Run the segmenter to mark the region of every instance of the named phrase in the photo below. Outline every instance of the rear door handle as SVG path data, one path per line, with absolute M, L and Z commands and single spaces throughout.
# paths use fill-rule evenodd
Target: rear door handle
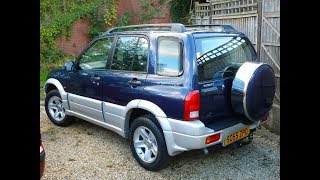
M 133 79 L 128 81 L 128 84 L 132 86 L 138 86 L 142 84 L 141 81 L 140 82 L 137 78 L 133 78 Z
M 101 80 L 100 79 L 100 77 L 96 75 L 95 75 L 90 78 L 95 81 Z

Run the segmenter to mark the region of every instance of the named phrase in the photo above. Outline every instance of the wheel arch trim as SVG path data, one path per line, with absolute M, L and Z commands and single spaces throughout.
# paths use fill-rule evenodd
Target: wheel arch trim
M 167 116 L 160 107 L 155 104 L 152 102 L 145 100 L 140 99 L 136 99 L 131 101 L 126 105 L 124 112 L 125 122 L 124 129 L 127 130 L 129 129 L 129 122 L 131 113 L 134 108 L 142 109 L 148 111 L 153 114 L 158 121 L 162 128 L 162 130 L 167 130 L 169 126 L 170 130 L 171 130 L 169 122 L 165 122 L 159 119 L 166 118 Z M 158 117 L 162 117 L 163 118 L 158 118 Z
M 70 109 L 70 107 L 68 103 L 68 94 L 64 89 L 62 85 L 57 79 L 53 78 L 48 78 L 44 86 L 44 90 L 45 94 L 46 94 L 48 86 L 50 85 L 54 85 L 56 87 L 60 94 L 61 98 L 63 102 L 63 106 L 67 109 Z
M 55 86 L 58 90 L 61 96 L 62 100 L 67 100 L 67 91 L 66 93 L 62 85 L 57 79 L 53 78 L 49 78 L 46 82 L 44 86 L 44 91 L 46 94 L 48 86 L 51 84 Z

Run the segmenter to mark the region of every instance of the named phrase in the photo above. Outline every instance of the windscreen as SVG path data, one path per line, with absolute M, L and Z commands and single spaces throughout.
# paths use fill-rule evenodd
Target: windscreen
M 244 62 L 248 61 L 252 61 L 255 57 L 255 52 L 250 42 L 246 38 L 242 37 L 227 37 L 210 37 L 198 38 L 195 40 L 196 46 L 196 51 L 198 70 L 199 82 L 223 77 L 224 74 L 226 74 L 226 69 L 236 69 L 241 66 Z

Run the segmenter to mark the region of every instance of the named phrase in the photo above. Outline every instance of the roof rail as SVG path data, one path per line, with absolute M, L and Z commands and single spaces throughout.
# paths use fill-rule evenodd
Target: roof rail
M 135 30 L 141 29 L 144 30 L 162 30 L 174 32 L 186 32 L 186 29 L 184 25 L 179 23 L 161 23 L 157 24 L 150 24 L 132 25 L 119 27 L 115 27 L 108 30 L 104 33 L 103 34 L 103 35 L 111 33 L 115 31 L 127 31 L 124 29 Z
M 213 24 L 209 24 L 205 25 L 186 25 L 187 30 L 202 30 L 207 27 L 209 27 L 209 30 L 221 32 L 237 32 L 237 30 L 230 25 Z

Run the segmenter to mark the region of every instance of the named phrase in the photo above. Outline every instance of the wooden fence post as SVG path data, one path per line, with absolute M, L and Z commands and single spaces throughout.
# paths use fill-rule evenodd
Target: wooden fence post
M 263 11 L 262 6 L 263 0 L 257 0 L 257 5 L 258 7 L 257 12 L 258 10 L 257 21 L 257 42 L 256 46 L 257 54 L 260 60 L 261 56 L 260 58 L 261 52 L 260 54 L 261 48 L 261 37 L 262 21 Z
M 210 0 L 210 3 L 208 7 L 209 7 L 209 24 L 212 24 L 213 23 L 212 20 L 213 7 L 212 6 L 212 0 Z

